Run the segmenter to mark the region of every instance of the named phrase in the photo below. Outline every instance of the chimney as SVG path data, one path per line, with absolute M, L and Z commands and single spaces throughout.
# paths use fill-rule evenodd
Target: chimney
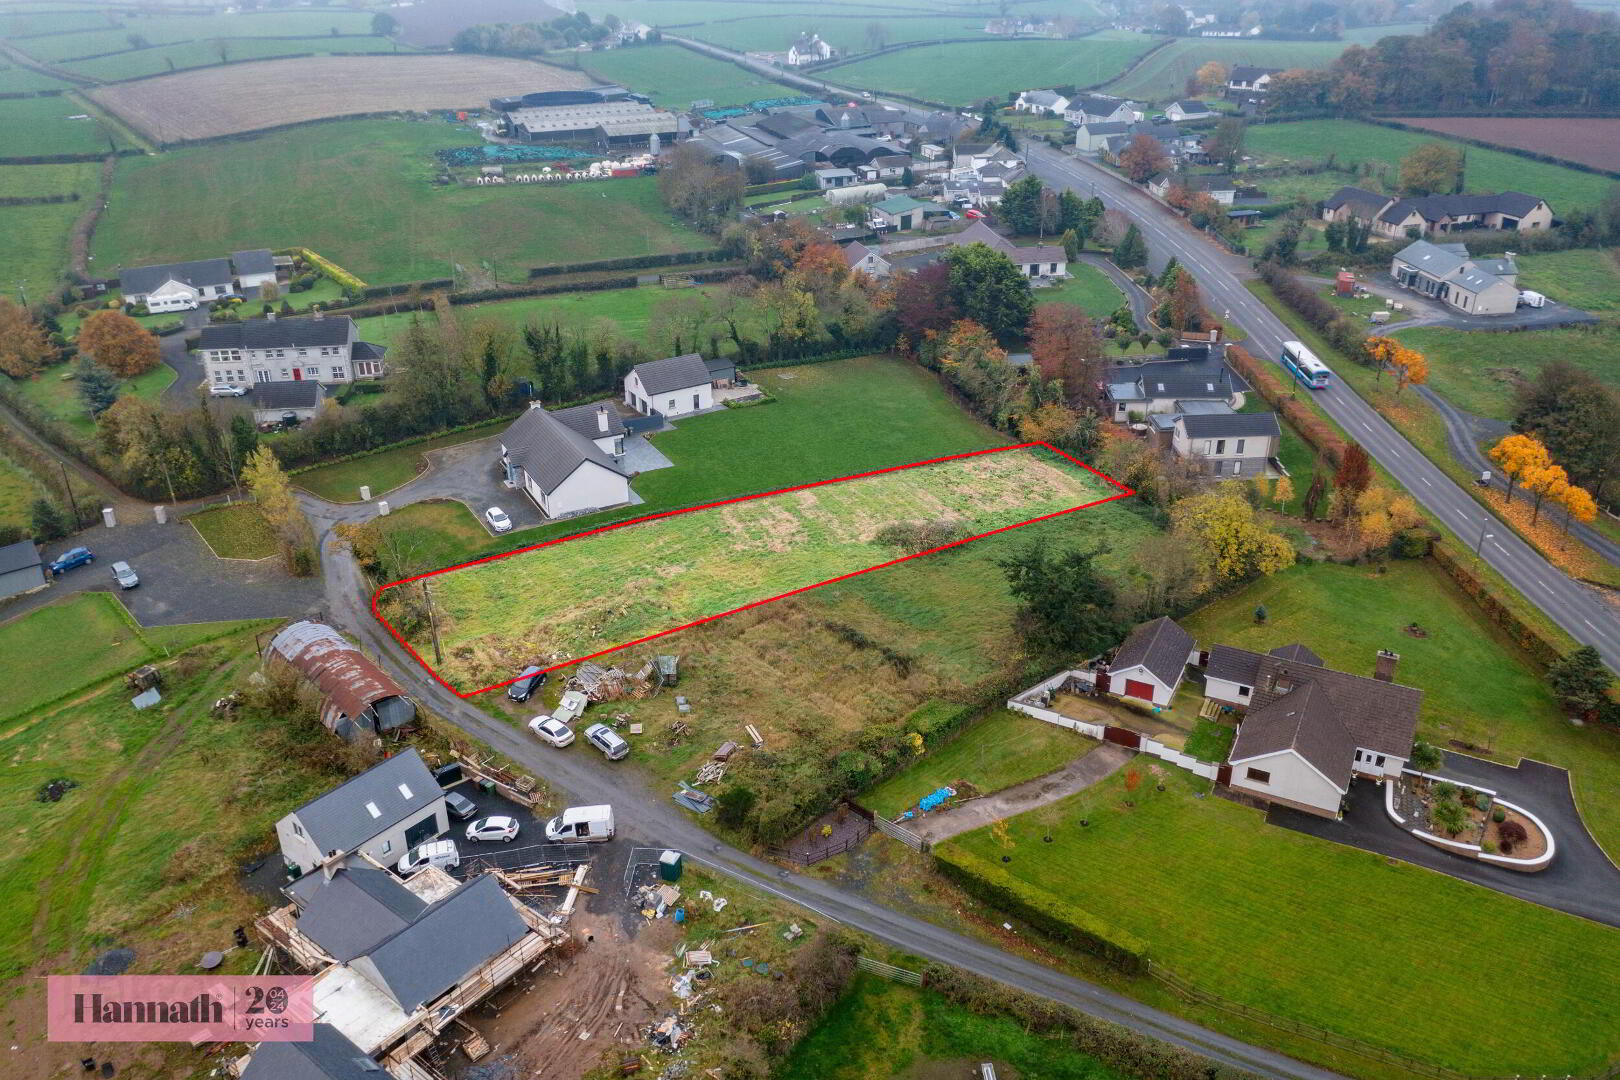
M 528 404 L 529 409 L 539 409 L 543 408 L 543 403 L 538 400 L 531 400 Z
M 598 405 L 596 412 L 599 432 L 606 433 L 609 431 L 609 419 L 607 407 L 604 405 Z
M 1393 683 L 1396 670 L 1400 657 L 1396 652 L 1380 649 L 1376 655 L 1375 669 L 1373 677 L 1380 681 Z

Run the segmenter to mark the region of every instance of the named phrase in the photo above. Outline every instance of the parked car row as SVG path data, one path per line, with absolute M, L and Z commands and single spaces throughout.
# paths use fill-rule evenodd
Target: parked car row
M 94 554 L 88 547 L 79 546 L 71 549 L 54 559 L 49 565 L 50 572 L 53 577 L 61 575 L 67 571 L 94 563 Z M 111 574 L 120 587 L 125 590 L 137 587 L 141 583 L 137 574 L 127 561 L 116 561 L 111 568 Z

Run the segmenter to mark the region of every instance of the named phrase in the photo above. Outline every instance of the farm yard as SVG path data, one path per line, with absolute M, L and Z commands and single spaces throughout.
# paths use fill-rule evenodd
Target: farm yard
M 840 83 L 873 90 L 902 94 L 924 100 L 964 106 L 1034 86 L 1071 85 L 1097 85 L 1117 76 L 1152 45 L 1151 37 L 1115 32 L 1071 41 L 1007 40 L 920 46 L 836 67 L 827 76 Z
M 590 81 L 578 73 L 521 59 L 464 55 L 406 55 L 365 57 L 314 57 L 219 67 L 93 90 L 90 97 L 160 144 L 193 141 L 347 115 L 486 106 L 489 97 L 588 85 Z
M 1481 140 L 1497 145 L 1551 156 L 1605 170 L 1620 171 L 1620 119 L 1582 118 L 1437 117 L 1431 118 L 1395 117 L 1399 123 L 1434 133 Z
M 437 118 L 426 121 L 355 119 L 282 130 L 219 146 L 183 147 L 158 156 L 120 161 L 110 204 L 96 232 L 93 249 L 98 265 L 133 265 L 202 257 L 215 251 L 308 245 L 371 284 L 448 278 L 457 264 L 475 271 L 488 262 L 503 281 L 523 280 L 530 265 L 695 250 L 710 246 L 711 240 L 672 218 L 659 202 L 653 177 L 558 186 L 434 187 L 434 151 L 477 142 L 476 133 Z M 162 212 L 182 199 L 189 209 L 182 216 Z
M 447 657 L 438 673 L 466 692 L 499 680 L 526 663 L 582 656 L 891 561 L 925 547 L 1004 528 L 1115 496 L 1115 490 L 1092 474 L 1047 451 L 1011 450 L 854 479 L 639 523 L 437 575 L 432 580 L 438 633 Z M 379 594 L 384 614 L 403 614 L 402 602 L 416 593 L 390 588 Z M 908 541 L 911 533 L 942 520 L 949 527 L 925 543 Z M 573 597 L 572 603 L 547 604 L 546 597 Z M 428 643 L 413 641 L 422 654 Z

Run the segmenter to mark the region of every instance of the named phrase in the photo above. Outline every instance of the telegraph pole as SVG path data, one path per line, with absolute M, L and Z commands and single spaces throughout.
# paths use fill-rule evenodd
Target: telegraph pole
M 64 488 L 72 509 L 75 529 L 81 526 L 82 522 L 72 490 L 70 479 L 64 463 L 61 459 L 57 460 L 62 473 Z
M 423 578 L 422 583 L 422 591 L 427 607 L 435 659 L 435 665 L 442 664 L 442 654 L 440 641 L 432 599 L 427 580 Z

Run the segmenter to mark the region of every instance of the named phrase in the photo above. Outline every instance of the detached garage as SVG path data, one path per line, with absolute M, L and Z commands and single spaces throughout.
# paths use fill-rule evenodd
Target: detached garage
M 43 564 L 36 545 L 32 540 L 25 540 L 0 547 L 0 599 L 23 594 L 45 587 L 48 583 Z
M 1160 706 L 1169 704 L 1181 682 L 1189 662 L 1195 659 L 1196 641 L 1191 635 L 1167 616 L 1136 627 L 1117 651 L 1107 671 L 1107 691 L 1115 695 L 1132 698 Z

